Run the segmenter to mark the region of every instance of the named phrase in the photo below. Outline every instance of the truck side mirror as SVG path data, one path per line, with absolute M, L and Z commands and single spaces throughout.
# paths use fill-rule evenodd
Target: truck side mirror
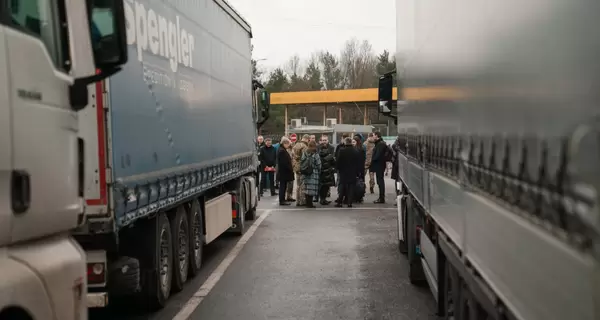
M 390 115 L 392 111 L 391 108 L 393 97 L 393 78 L 391 74 L 387 74 L 379 77 L 378 90 L 379 112 L 385 115 Z
M 266 108 L 269 108 L 270 104 L 270 93 L 265 90 L 261 90 L 261 105 Z
M 127 49 L 126 26 L 123 0 L 88 0 L 88 20 L 90 24 L 90 28 L 93 54 L 96 67 L 102 71 L 108 71 L 119 67 L 127 62 Z
M 261 88 L 260 93 L 260 114 L 262 119 L 256 123 L 260 126 L 259 127 L 269 119 L 270 115 L 269 111 L 270 107 L 270 93 L 267 91 Z

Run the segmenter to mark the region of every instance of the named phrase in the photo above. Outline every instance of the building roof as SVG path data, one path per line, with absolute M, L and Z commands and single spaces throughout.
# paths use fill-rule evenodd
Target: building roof
M 366 89 L 328 90 L 315 91 L 283 92 L 271 93 L 270 101 L 271 105 L 317 104 L 356 103 L 378 102 L 378 88 L 368 88 Z M 465 92 L 457 88 L 449 87 L 420 87 L 418 88 L 404 88 L 403 93 L 405 100 L 456 100 L 464 97 Z M 397 101 L 397 88 L 393 88 L 393 99 Z

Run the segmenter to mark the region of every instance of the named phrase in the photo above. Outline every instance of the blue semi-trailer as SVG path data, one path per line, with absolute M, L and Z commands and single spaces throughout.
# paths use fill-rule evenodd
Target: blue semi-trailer
M 256 130 L 268 116 L 269 94 L 252 78 L 251 55 L 251 29 L 247 22 L 224 0 L 178 1 L 134 0 L 124 2 L 127 25 L 127 38 L 130 60 L 120 73 L 90 89 L 91 106 L 79 117 L 81 136 L 85 142 L 83 164 L 86 207 L 86 222 L 74 234 L 88 255 L 88 307 L 105 307 L 114 298 L 140 296 L 153 308 L 163 307 L 171 292 L 180 291 L 188 278 L 196 275 L 202 265 L 202 247 L 227 231 L 244 234 L 246 219 L 256 219 L 258 162 L 255 145 Z

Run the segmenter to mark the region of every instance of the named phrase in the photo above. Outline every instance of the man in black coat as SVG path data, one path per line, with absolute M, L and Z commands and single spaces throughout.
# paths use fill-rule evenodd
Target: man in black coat
M 329 144 L 328 137 L 327 135 L 323 135 L 320 140 L 320 144 L 318 150 L 321 162 L 321 171 L 319 177 L 319 196 L 321 205 L 327 205 L 331 202 L 326 199 L 328 195 L 330 187 L 335 186 L 335 172 L 336 170 L 335 163 L 334 147 Z
M 261 165 L 262 170 L 260 186 L 260 194 L 263 194 L 267 184 L 267 178 L 269 181 L 269 186 L 272 196 L 278 195 L 275 191 L 275 184 L 274 175 L 277 157 L 276 150 L 272 145 L 272 141 L 270 137 L 265 140 L 265 145 L 260 149 L 259 158 Z
M 344 145 L 339 148 L 338 153 L 338 157 L 336 160 L 339 178 L 339 197 L 337 201 L 336 207 L 342 207 L 344 201 L 350 209 L 352 207 L 353 193 L 360 171 L 363 170 L 359 165 L 360 162 L 359 151 L 352 146 L 352 138 L 346 137 L 344 141 Z
M 288 183 L 294 181 L 294 174 L 291 155 L 289 154 L 288 150 L 291 146 L 290 140 L 285 137 L 280 141 L 280 145 L 277 152 L 277 179 L 279 183 L 279 205 L 285 206 L 289 205 L 285 198 L 287 193 Z
M 387 162 L 386 155 L 388 148 L 386 144 L 383 140 L 380 132 L 374 132 L 375 145 L 371 162 L 369 170 L 375 173 L 377 183 L 379 191 L 379 198 L 373 202 L 376 203 L 385 203 L 385 186 L 384 173 L 386 168 Z

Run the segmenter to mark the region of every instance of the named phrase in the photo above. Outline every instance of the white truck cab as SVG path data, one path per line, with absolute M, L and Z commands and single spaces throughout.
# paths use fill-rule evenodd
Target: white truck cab
M 123 7 L 122 1 L 86 0 L 12 0 L 0 2 L 0 269 L 0 320 L 43 319 L 87 319 L 87 309 L 85 300 L 86 284 L 86 268 L 84 251 L 69 235 L 70 230 L 77 227 L 83 219 L 82 156 L 83 141 L 78 138 L 77 112 L 87 104 L 87 85 L 114 74 L 127 61 Z

